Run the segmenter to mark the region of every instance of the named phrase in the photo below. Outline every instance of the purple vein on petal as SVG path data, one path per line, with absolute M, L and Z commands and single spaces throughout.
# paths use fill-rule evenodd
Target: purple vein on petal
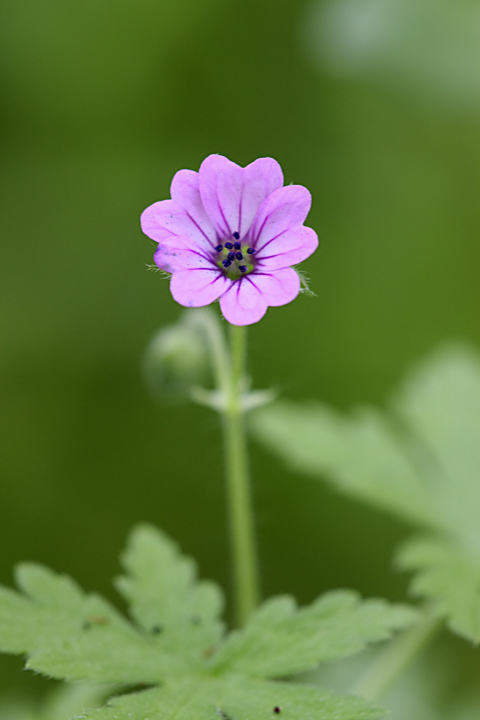
M 190 214 L 188 211 L 184 210 L 184 211 L 187 216 L 203 235 L 207 241 L 211 246 L 213 248 L 215 247 L 213 243 L 209 238 L 205 232 L 197 222 Z
M 239 233 L 242 226 L 242 208 L 245 185 L 244 179 L 242 173 L 242 186 L 240 195 L 239 206 L 238 228 L 237 229 Z
M 240 283 L 242 279 L 248 280 L 255 288 L 257 291 L 258 292 L 261 294 L 261 292 L 258 287 L 248 275 L 247 277 L 243 278 L 241 278 Z M 253 273 L 256 274 L 269 274 L 267 273 Z
M 215 192 L 215 198 L 218 209 L 221 216 L 225 224 L 226 231 L 227 233 L 230 231 L 230 227 L 227 221 L 220 203 L 217 192 Z M 217 234 L 218 240 L 222 238 Z
M 256 234 L 256 239 L 254 239 L 254 246 L 256 250 L 257 248 L 257 243 L 259 240 L 262 232 L 265 226 L 265 225 L 271 214 L 271 213 L 267 215 L 262 224 L 259 230 Z
M 255 243 L 255 248 L 256 252 L 260 252 L 264 249 L 272 242 L 277 239 L 286 232 L 296 229 L 294 228 L 288 228 L 283 230 L 264 244 L 264 245 L 259 248 L 257 248 Z M 270 256 L 270 257 L 274 257 L 275 255 L 274 256 Z
M 216 269 L 215 263 L 213 262 L 211 258 L 206 255 L 203 254 L 200 250 L 196 250 L 190 249 L 190 252 L 199 256 L 206 260 L 208 262 Z

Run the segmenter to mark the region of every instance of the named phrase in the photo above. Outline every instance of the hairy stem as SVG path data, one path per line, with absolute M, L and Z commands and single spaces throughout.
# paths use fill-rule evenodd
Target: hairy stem
M 227 386 L 225 408 L 222 414 L 225 451 L 225 464 L 230 532 L 233 563 L 235 596 L 236 602 L 236 622 L 239 627 L 243 626 L 251 613 L 259 603 L 259 579 L 248 463 L 248 455 L 241 398 L 245 382 L 246 328 L 232 325 L 230 329 L 231 349 L 229 381 Z
M 400 634 L 377 656 L 372 664 L 351 689 L 352 693 L 373 701 L 380 699 L 407 668 L 412 663 L 441 626 L 441 622 L 430 613 L 426 612 L 423 618 L 417 623 Z

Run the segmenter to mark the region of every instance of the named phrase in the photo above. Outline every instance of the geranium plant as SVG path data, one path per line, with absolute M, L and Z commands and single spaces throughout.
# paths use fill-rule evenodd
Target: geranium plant
M 379 720 L 387 715 L 378 700 L 445 618 L 454 630 L 473 640 L 479 640 L 478 568 L 471 556 L 477 537 L 474 522 L 460 530 L 457 524 L 463 515 L 452 499 L 449 477 L 464 477 L 470 507 L 477 497 L 472 476 L 457 446 L 449 451 L 449 432 L 440 419 L 458 410 L 462 423 L 458 441 L 468 454 L 477 435 L 467 435 L 471 419 L 449 403 L 456 395 L 455 378 L 466 378 L 465 397 L 477 419 L 478 382 L 476 366 L 435 365 L 428 390 L 411 389 L 399 407 L 428 449 L 439 454 L 446 473 L 433 485 L 422 478 L 425 468 L 413 459 L 410 438 L 396 438 L 379 413 L 365 413 L 350 421 L 323 407 L 311 410 L 273 402 L 274 392 L 252 390 L 246 371 L 246 326 L 261 320 L 269 306 L 281 306 L 295 299 L 305 283 L 295 266 L 314 252 L 319 242 L 315 232 L 304 225 L 311 203 L 310 192 L 300 185 L 283 185 L 282 169 L 274 159 L 262 158 L 243 168 L 218 155 L 210 155 L 197 172 L 181 169 L 172 180 L 171 198 L 153 204 L 142 213 L 142 229 L 156 244 L 155 265 L 170 276 L 172 297 L 186 308 L 176 325 L 161 330 L 148 347 L 143 364 L 146 379 L 158 391 L 173 390 L 219 413 L 223 432 L 232 567 L 235 584 L 235 628 L 227 629 L 222 619 L 223 593 L 215 583 L 198 580 L 196 567 L 161 530 L 141 523 L 133 529 L 121 558 L 123 573 L 114 583 L 130 609 L 129 619 L 99 595 L 84 593 L 74 581 L 37 564 L 21 564 L 16 571 L 18 590 L 0 588 L 0 650 L 27 655 L 27 668 L 67 683 L 88 683 L 62 692 L 39 709 L 38 717 L 79 716 L 101 720 L 269 720 L 279 716 L 288 720 Z M 418 608 L 362 598 L 353 590 L 334 590 L 301 608 L 290 595 L 262 599 L 251 496 L 245 418 L 253 409 L 256 435 L 300 469 L 325 475 L 347 492 L 403 515 L 429 532 L 401 550 L 400 563 L 419 572 L 414 589 L 430 602 Z M 308 675 L 322 664 L 352 656 L 374 643 L 390 641 L 383 653 L 342 693 L 332 692 Z M 208 305 L 218 300 L 225 323 Z M 205 387 L 202 379 L 210 370 L 214 386 Z

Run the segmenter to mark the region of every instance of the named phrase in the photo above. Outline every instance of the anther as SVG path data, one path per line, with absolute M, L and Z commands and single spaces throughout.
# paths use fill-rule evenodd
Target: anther
M 243 254 L 241 252 L 237 252 L 236 254 L 235 252 L 235 256 L 237 260 L 242 260 L 243 258 Z
M 250 247 L 250 248 L 247 249 L 247 253 L 252 255 L 253 254 L 255 253 L 255 249 Z
M 225 244 L 225 248 L 229 249 L 230 251 L 233 247 L 233 244 L 229 242 L 226 242 Z
M 240 237 L 239 232 L 234 232 L 233 235 L 233 236 L 237 241 Z
M 231 263 L 230 260 L 227 259 L 222 261 L 223 266 L 226 268 L 230 267 Z
M 229 252 L 228 256 L 228 260 L 231 261 L 235 260 L 235 253 L 233 252 Z
M 235 242 L 234 245 L 235 250 L 240 250 L 241 248 L 241 243 L 239 242 Z
M 221 252 L 223 249 L 223 245 L 220 244 L 215 247 L 216 252 Z
M 247 272 L 247 266 L 243 265 L 241 265 L 240 267 L 239 265 L 239 270 L 243 273 Z

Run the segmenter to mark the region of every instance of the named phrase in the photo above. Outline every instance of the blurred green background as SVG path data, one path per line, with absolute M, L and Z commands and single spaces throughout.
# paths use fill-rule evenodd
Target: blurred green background
M 37 560 L 72 574 L 86 587 L 114 597 L 109 580 L 118 570 L 117 553 L 131 524 L 146 519 L 162 526 L 199 560 L 202 572 L 229 587 L 221 445 L 217 418 L 209 411 L 192 406 L 158 407 L 147 395 L 139 375 L 139 358 L 155 329 L 176 319 L 181 311 L 169 295 L 168 282 L 145 270 L 154 246 L 139 231 L 138 216 L 146 205 L 169 196 L 170 177 L 181 167 L 196 169 L 207 154 L 220 152 L 243 166 L 260 156 L 274 156 L 284 168 L 285 181 L 307 185 L 315 199 L 308 223 L 321 235 L 322 248 L 304 264 L 318 298 L 302 297 L 285 308 L 270 309 L 265 319 L 249 331 L 250 365 L 257 388 L 274 385 L 290 398 L 318 397 L 344 407 L 360 402 L 380 402 L 405 368 L 447 337 L 479 342 L 480 33 L 471 38 L 472 17 L 480 21 L 480 3 L 404 3 L 400 23 L 398 2 L 383 3 L 394 14 L 386 17 L 377 0 L 342 0 L 308 3 L 292 0 L 3 0 L 0 6 L 1 127 L 0 368 L 0 490 L 1 582 L 11 584 L 11 565 L 22 559 Z M 347 586 L 396 599 L 405 597 L 406 579 L 390 569 L 391 548 L 405 530 L 390 520 L 335 496 L 325 487 L 290 473 L 253 443 L 252 460 L 264 593 L 294 592 L 303 603 L 330 587 Z M 20 661 L 8 659 L 0 662 L 1 685 L 27 684 Z

